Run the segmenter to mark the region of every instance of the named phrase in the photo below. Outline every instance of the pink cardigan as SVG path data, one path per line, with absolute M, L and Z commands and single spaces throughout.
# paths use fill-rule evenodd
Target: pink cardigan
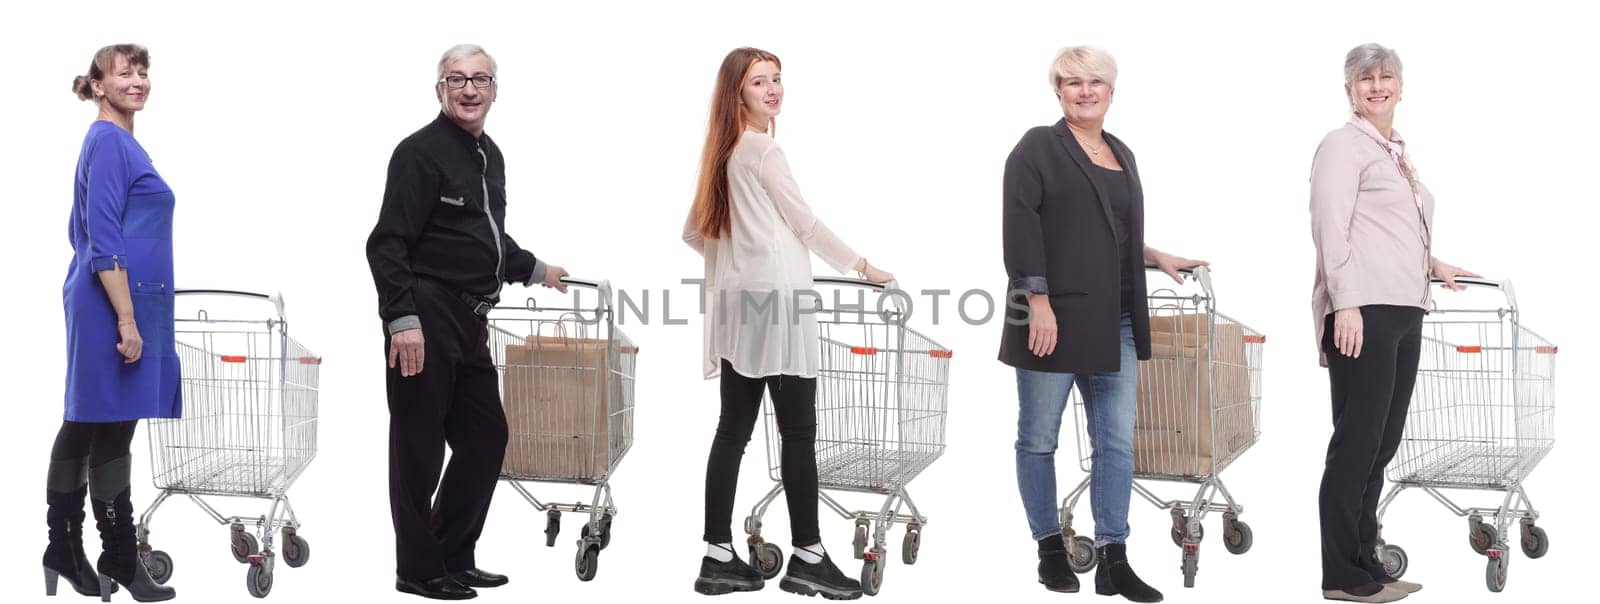
M 1388 141 L 1365 119 L 1355 115 L 1350 122 L 1326 135 L 1316 151 L 1311 172 L 1310 205 L 1312 233 L 1317 252 L 1317 267 L 1312 302 L 1318 348 L 1320 352 L 1325 317 L 1336 310 L 1378 304 L 1427 308 L 1430 298 L 1429 277 L 1433 260 L 1431 253 L 1431 224 L 1434 201 L 1430 192 L 1418 181 L 1415 196 L 1391 149 L 1406 162 L 1403 139 L 1394 130 Z

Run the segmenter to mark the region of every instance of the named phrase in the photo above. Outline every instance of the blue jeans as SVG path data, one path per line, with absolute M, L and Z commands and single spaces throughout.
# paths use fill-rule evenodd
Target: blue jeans
M 1127 520 L 1133 480 L 1133 435 L 1137 400 L 1138 364 L 1130 314 L 1121 317 L 1121 352 L 1120 371 L 1083 374 L 1042 372 L 1017 368 L 1017 382 L 1020 407 L 1016 448 L 1017 481 L 1034 540 L 1060 533 L 1055 458 L 1063 418 L 1071 388 L 1076 384 L 1084 401 L 1092 455 L 1089 495 L 1097 545 L 1124 543 L 1129 533 Z

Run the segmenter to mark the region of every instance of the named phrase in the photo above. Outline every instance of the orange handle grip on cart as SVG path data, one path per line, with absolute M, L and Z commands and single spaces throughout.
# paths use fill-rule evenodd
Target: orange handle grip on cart
M 303 356 L 298 359 L 300 364 L 307 365 L 319 365 L 322 363 L 322 359 L 319 357 Z
M 1260 344 L 1266 342 L 1266 336 L 1262 335 L 1246 335 L 1242 338 L 1245 343 L 1251 343 Z
M 243 355 L 221 355 L 221 361 L 227 363 L 246 363 L 247 357 Z
M 1558 351 L 1558 346 L 1535 346 L 1535 354 L 1556 354 Z
M 862 347 L 859 346 L 850 348 L 853 354 L 864 355 L 874 355 L 877 353 L 878 349 L 874 347 Z
M 1459 353 L 1472 354 L 1480 353 L 1484 350 L 1482 346 L 1467 346 L 1463 345 L 1456 347 Z
M 953 350 L 929 350 L 929 355 L 934 358 L 941 358 L 948 359 L 953 357 Z

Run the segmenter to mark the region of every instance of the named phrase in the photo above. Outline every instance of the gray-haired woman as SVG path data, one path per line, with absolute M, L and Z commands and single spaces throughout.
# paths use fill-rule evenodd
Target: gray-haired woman
M 1477 276 L 1431 256 L 1433 196 L 1419 181 L 1401 136 L 1391 127 L 1402 90 L 1401 61 L 1395 52 L 1375 43 L 1352 48 L 1345 60 L 1345 90 L 1353 110 L 1349 123 L 1325 136 L 1316 153 L 1311 174 L 1311 220 L 1318 261 L 1312 304 L 1323 365 L 1329 369 L 1334 430 L 1328 447 L 1319 498 L 1324 598 L 1360 602 L 1392 602 L 1421 589 L 1420 585 L 1389 577 L 1375 557 L 1377 530 L 1376 512 L 1383 485 L 1383 472 L 1400 444 L 1419 361 L 1422 319 L 1429 300 L 1430 274 L 1456 290 L 1455 277 Z

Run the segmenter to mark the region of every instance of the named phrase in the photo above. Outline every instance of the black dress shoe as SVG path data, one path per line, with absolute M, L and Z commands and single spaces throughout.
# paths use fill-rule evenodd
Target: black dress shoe
M 475 598 L 478 594 L 472 589 L 462 585 L 448 575 L 424 581 L 412 581 L 398 578 L 394 587 L 398 591 L 431 599 L 446 600 L 461 600 Z
M 492 573 L 475 568 L 451 573 L 450 577 L 462 585 L 473 588 L 490 588 L 506 585 L 509 581 L 507 576 Z

